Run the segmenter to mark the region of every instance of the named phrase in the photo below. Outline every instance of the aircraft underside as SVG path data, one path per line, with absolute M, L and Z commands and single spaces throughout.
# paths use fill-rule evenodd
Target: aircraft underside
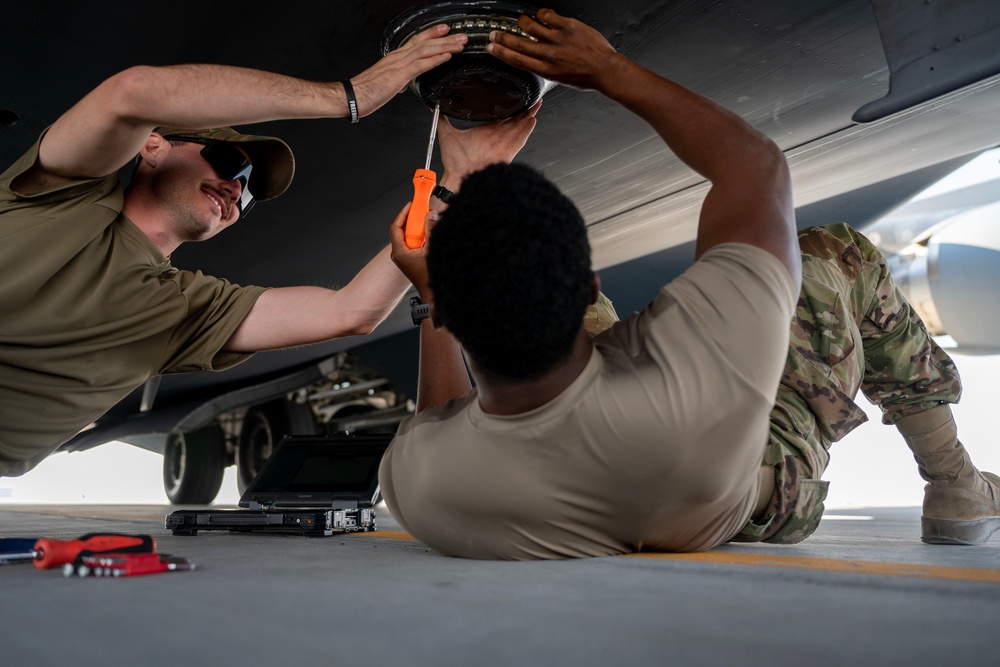
M 863 230 L 951 171 L 1000 143 L 1000 5 L 991 0 L 940 0 L 927 4 L 888 0 L 668 1 L 659 2 L 576 0 L 545 4 L 597 27 L 620 52 L 737 112 L 781 145 L 791 166 L 799 226 L 845 221 Z M 248 285 L 345 284 L 387 241 L 387 224 L 412 194 L 412 171 L 424 161 L 431 103 L 444 99 L 446 115 L 482 121 L 482 107 L 507 115 L 539 94 L 544 97 L 538 128 L 518 159 L 542 169 L 578 205 L 589 227 L 595 268 L 620 314 L 631 313 L 692 261 L 699 206 L 709 185 L 679 161 L 645 123 L 598 95 L 496 73 L 481 64 L 419 84 L 358 125 L 312 120 L 262 124 L 253 130 L 286 138 L 298 157 L 298 176 L 286 197 L 256 208 L 252 219 L 209 241 L 185 246 L 172 257 L 173 264 Z M 442 19 L 458 30 L 483 31 L 477 20 L 510 21 L 534 8 L 522 2 L 351 1 L 288 6 L 249 1 L 227 15 L 226 31 L 208 21 L 170 22 L 164 38 L 126 46 L 117 40 L 98 40 L 112 14 L 119 34 L 142 35 L 149 23 L 161 20 L 161 9 L 134 3 L 37 2 L 14 5 L 5 14 L 0 53 L 9 64 L 0 101 L 0 163 L 9 164 L 32 145 L 44 128 L 103 78 L 132 65 L 213 62 L 261 68 L 310 79 L 339 80 L 359 73 L 418 27 Z M 154 378 L 62 448 L 79 451 L 118 438 L 165 454 L 164 483 L 175 502 L 208 502 L 215 496 L 224 466 L 237 464 L 243 486 L 283 434 L 391 429 L 412 410 L 416 370 L 416 333 L 402 308 L 369 337 L 263 354 L 229 371 Z M 1000 267 L 999 212 L 986 198 L 947 213 L 946 206 L 887 245 L 900 281 L 932 328 L 979 352 L 1000 351 L 1000 320 L 978 306 L 991 295 Z M 179 2 L 174 14 L 204 16 L 206 3 Z

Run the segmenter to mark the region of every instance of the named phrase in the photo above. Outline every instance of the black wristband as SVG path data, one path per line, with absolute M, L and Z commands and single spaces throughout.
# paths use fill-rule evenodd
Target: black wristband
M 342 83 L 345 93 L 350 114 L 351 123 L 354 124 L 359 122 L 359 116 L 357 100 L 354 91 L 352 84 L 349 80 L 343 80 Z
M 422 321 L 430 316 L 430 306 L 427 304 L 422 304 L 418 296 L 414 296 L 409 300 L 411 311 L 411 318 L 414 325 L 419 325 Z
M 447 204 L 449 203 L 454 195 L 454 193 L 443 186 L 439 185 L 432 190 L 432 196 L 436 197 L 441 201 Z

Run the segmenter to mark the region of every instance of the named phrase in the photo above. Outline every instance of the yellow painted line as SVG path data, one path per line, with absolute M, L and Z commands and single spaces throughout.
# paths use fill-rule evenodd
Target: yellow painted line
M 963 581 L 1000 584 L 1000 569 L 954 567 L 890 562 L 831 559 L 807 557 L 738 553 L 717 551 L 713 552 L 683 553 L 643 552 L 624 555 L 634 557 L 719 564 L 828 572 L 843 572 L 847 573 Z M 355 533 L 359 535 L 415 541 L 413 537 L 406 532 L 378 530 L 370 533 Z
M 888 562 L 849 560 L 723 552 L 709 552 L 674 554 L 669 553 L 642 552 L 628 555 L 636 557 L 746 566 L 831 572 L 841 572 L 887 576 L 895 576 L 965 581 L 1000 584 L 1000 570 L 994 569 L 957 567 Z
M 405 532 L 397 531 L 387 531 L 379 529 L 375 531 L 366 533 L 362 532 L 354 533 L 354 535 L 359 536 L 377 537 L 395 539 L 402 539 L 412 541 L 417 541 L 412 536 Z

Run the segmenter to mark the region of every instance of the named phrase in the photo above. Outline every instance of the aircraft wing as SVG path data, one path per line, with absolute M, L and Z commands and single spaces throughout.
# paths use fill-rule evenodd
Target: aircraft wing
M 546 5 L 598 28 L 621 53 L 735 111 L 778 143 L 791 164 L 800 226 L 843 220 L 862 227 L 959 165 L 1000 142 L 1000 56 L 997 51 L 1000 5 L 990 0 L 941 0 L 929 4 L 890 0 L 711 0 L 640 1 L 554 0 Z M 433 3 L 410 0 L 343 0 L 333 3 L 178 1 L 168 6 L 132 2 L 40 0 L 8 6 L 0 33 L 0 54 L 6 64 L 0 94 L 0 164 L 9 165 L 64 111 L 105 78 L 129 66 L 205 62 L 260 68 L 312 80 L 340 80 L 357 74 L 380 58 L 387 25 L 415 9 L 445 3 L 487 12 L 516 2 Z M 381 110 L 353 125 L 346 120 L 285 121 L 252 126 L 254 132 L 284 137 L 297 155 L 297 177 L 283 198 L 257 206 L 251 216 L 210 241 L 182 246 L 172 263 L 244 284 L 282 286 L 302 284 L 343 285 L 388 241 L 388 224 L 412 195 L 411 175 L 424 161 L 431 112 L 417 96 L 405 91 Z M 518 159 L 538 167 L 577 203 L 590 229 L 595 265 L 620 313 L 628 313 L 691 262 L 698 212 L 708 184 L 676 159 L 647 124 L 598 94 L 557 87 L 546 93 L 537 129 Z M 65 448 L 78 449 L 139 434 L 203 428 L 221 414 L 288 397 L 299 382 L 329 384 L 331 368 L 343 369 L 348 349 L 377 369 L 352 375 L 356 382 L 388 381 L 400 396 L 413 393 L 417 336 L 402 308 L 369 337 L 263 354 L 230 371 L 166 377 L 133 394 Z

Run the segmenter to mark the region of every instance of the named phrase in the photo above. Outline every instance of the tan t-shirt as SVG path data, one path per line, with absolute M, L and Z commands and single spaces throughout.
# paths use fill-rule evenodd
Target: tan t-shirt
M 474 392 L 439 409 L 428 409 L 403 422 L 380 467 L 381 490 L 392 514 L 408 532 L 442 554 L 474 558 L 531 559 L 596 556 L 643 550 L 698 551 L 724 543 L 743 527 L 756 501 L 759 469 L 767 440 L 768 421 L 787 352 L 790 319 L 797 294 L 787 270 L 769 253 L 748 245 L 728 244 L 715 247 L 662 291 L 650 305 L 596 338 L 594 353 L 580 376 L 555 400 L 528 413 L 507 417 L 484 414 Z
M 223 370 L 250 356 L 219 352 L 265 288 L 237 286 L 202 274 L 175 269 L 154 244 L 122 214 L 123 194 L 116 175 L 74 182 L 22 197 L 11 190 L 12 180 L 32 165 L 38 153 L 38 144 L 0 176 L 0 436 L 0 475 L 18 475 L 28 470 L 153 375 L 205 369 Z

